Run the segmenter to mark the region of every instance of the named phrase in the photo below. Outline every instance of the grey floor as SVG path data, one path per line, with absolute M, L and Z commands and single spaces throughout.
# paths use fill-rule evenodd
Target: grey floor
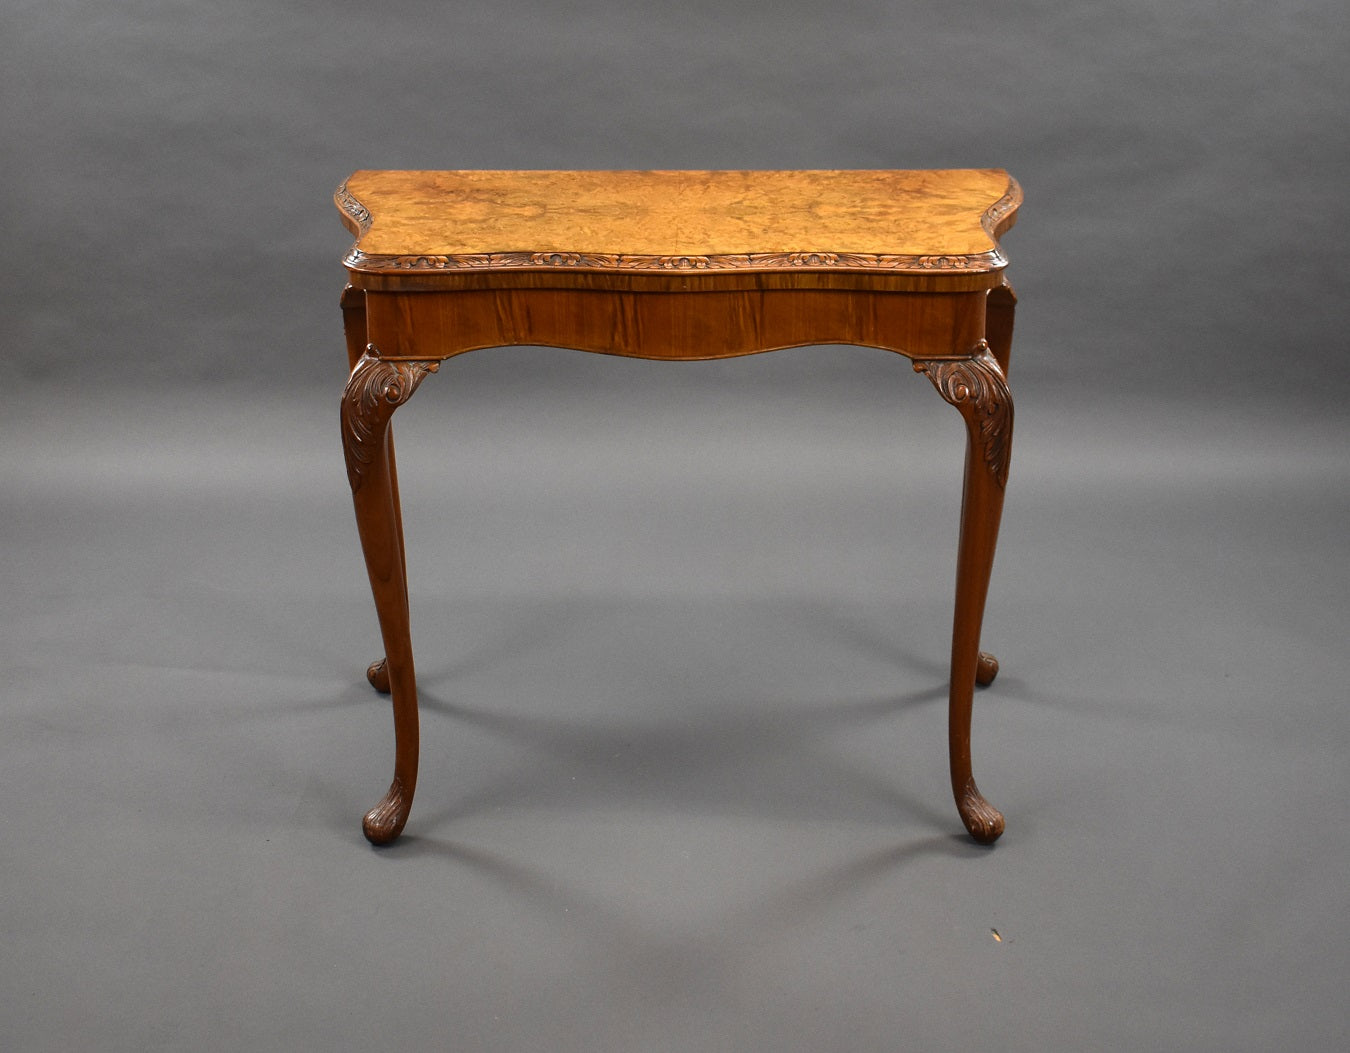
M 1350 607 L 1350 469 L 1342 413 L 1212 399 L 1094 399 L 1018 378 L 1018 438 L 986 633 L 1004 672 L 976 701 L 975 770 L 1009 827 L 991 851 L 965 839 L 945 785 L 945 669 L 962 432 L 958 416 L 891 355 L 839 348 L 688 367 L 519 350 L 452 361 L 397 417 L 423 710 L 422 782 L 406 835 L 385 851 L 365 844 L 358 823 L 392 774 L 392 721 L 361 675 L 379 649 L 338 448 L 335 376 L 330 390 L 224 386 L 93 393 L 50 386 L 7 394 L 0 419 L 1 844 L 0 1045 L 13 1050 L 1245 1050 L 1346 1048 L 1349 718 L 1343 673 Z

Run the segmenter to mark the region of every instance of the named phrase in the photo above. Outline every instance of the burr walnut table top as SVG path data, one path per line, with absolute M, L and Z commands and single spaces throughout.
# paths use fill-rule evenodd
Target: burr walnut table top
M 983 611 L 1009 467 L 1013 413 L 1007 378 L 1015 302 L 998 239 L 1014 222 L 1022 191 L 1004 170 L 989 169 L 932 171 L 358 171 L 337 189 L 335 200 L 356 241 L 344 259 L 350 281 L 342 296 L 350 373 L 341 404 L 346 467 L 386 655 L 366 670 L 372 687 L 392 695 L 396 757 L 391 787 L 362 823 L 367 839 L 382 845 L 398 837 L 410 813 L 419 763 L 417 696 L 409 620 L 407 567 L 390 423 L 393 414 L 446 359 L 471 351 L 526 344 L 676 362 L 729 357 L 803 346 L 859 345 L 905 355 L 966 422 L 967 436 L 949 686 L 948 748 L 953 797 L 971 837 L 988 844 L 1003 833 L 1004 817 L 978 792 L 970 766 L 970 726 L 975 684 L 990 684 L 999 664 L 980 648 Z
M 1003 169 L 898 171 L 357 171 L 337 190 L 336 201 L 356 241 L 344 261 L 357 288 L 403 290 L 479 286 L 487 275 L 493 284 L 555 284 L 565 275 L 623 275 L 672 289 L 669 278 L 797 275 L 831 276 L 835 281 L 807 282 L 917 291 L 970 291 L 995 287 L 1006 262 L 997 240 L 1013 224 L 1022 191 Z

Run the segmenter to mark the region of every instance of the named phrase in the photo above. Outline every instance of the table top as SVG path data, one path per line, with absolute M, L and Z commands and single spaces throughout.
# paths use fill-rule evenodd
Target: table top
M 594 273 L 749 272 L 850 272 L 854 274 L 991 276 L 1007 265 L 997 240 L 1013 224 L 1022 195 L 1019 185 L 1002 169 L 894 171 L 357 171 L 339 187 L 334 198 L 356 241 L 343 262 L 355 279 L 361 276 L 570 270 Z

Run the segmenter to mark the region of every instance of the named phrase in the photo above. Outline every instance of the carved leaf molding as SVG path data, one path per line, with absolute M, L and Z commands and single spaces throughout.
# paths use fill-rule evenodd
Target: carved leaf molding
M 335 192 L 334 199 L 341 212 L 352 221 L 359 236 L 364 235 L 370 227 L 372 220 L 371 214 L 365 207 L 348 189 L 346 183 L 342 183 Z
M 413 256 L 368 254 L 354 248 L 344 257 L 344 265 L 353 270 L 371 272 L 577 268 L 636 271 L 729 270 L 776 270 L 788 268 L 868 270 L 890 272 L 972 271 L 980 274 L 1007 266 L 1007 259 L 998 249 L 970 255 L 929 255 L 810 252 L 668 256 L 626 254 L 546 253 L 519 252 Z

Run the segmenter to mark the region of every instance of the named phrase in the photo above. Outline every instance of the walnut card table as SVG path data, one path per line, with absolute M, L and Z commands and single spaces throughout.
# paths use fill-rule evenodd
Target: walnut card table
M 343 260 L 350 277 L 342 298 L 350 371 L 341 405 L 343 451 L 386 656 L 366 671 L 375 689 L 392 694 L 396 751 L 392 786 L 363 821 L 365 836 L 377 845 L 395 840 L 408 820 L 418 771 L 418 717 L 401 512 L 390 423 L 392 414 L 445 359 L 471 350 L 509 345 L 541 345 L 660 360 L 712 359 L 814 344 L 864 345 L 902 354 L 965 419 L 967 434 L 950 673 L 949 742 L 951 783 L 960 817 L 975 840 L 990 844 L 1004 829 L 1004 817 L 981 796 L 971 772 L 970 731 L 974 686 L 992 681 L 998 665 L 978 644 L 1009 466 L 1013 411 L 1007 380 L 1015 301 L 998 238 L 1013 224 L 1022 191 L 1003 170 L 939 171 L 359 171 L 340 186 L 334 198 L 356 242 Z

